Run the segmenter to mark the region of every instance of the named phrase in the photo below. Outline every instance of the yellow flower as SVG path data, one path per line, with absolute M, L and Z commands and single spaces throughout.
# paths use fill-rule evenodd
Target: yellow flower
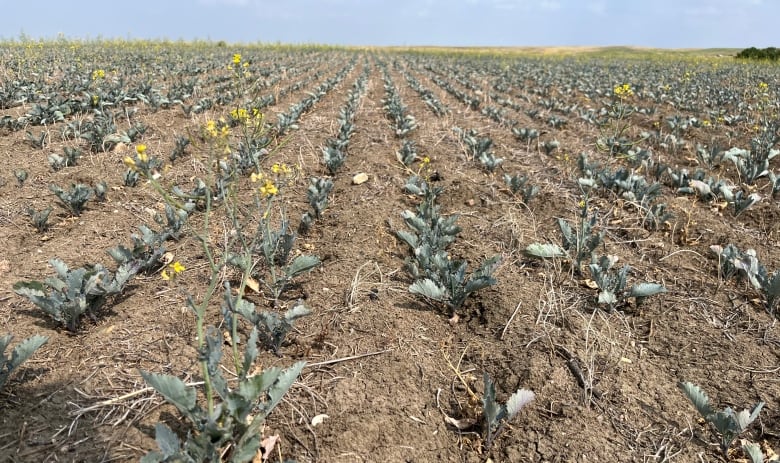
M 255 183 L 263 179 L 263 177 L 264 177 L 262 173 L 252 173 L 250 177 L 250 181 L 254 183 Z
M 205 130 L 210 137 L 215 138 L 219 135 L 218 134 L 215 121 L 211 120 L 207 121 Z
M 422 161 L 421 161 L 423 165 L 427 165 L 430 164 L 431 161 L 429 157 L 428 156 L 424 156 L 426 157 L 423 157 Z
M 138 156 L 138 159 L 142 162 L 147 162 L 148 160 L 148 156 L 146 153 L 146 145 L 142 144 L 136 146 L 136 152 Z
M 232 110 L 230 114 L 232 119 L 240 122 L 245 123 L 248 121 L 249 117 L 249 113 L 246 109 L 242 108 L 238 108 L 240 109 L 236 109 Z
M 94 80 L 101 79 L 105 77 L 105 71 L 102 69 L 96 69 L 98 70 L 94 70 L 92 74 L 92 80 Z
M 179 274 L 185 271 L 187 269 L 180 262 L 176 261 L 168 265 L 169 266 L 161 271 L 161 278 L 166 281 L 169 281 L 176 277 Z
M 764 91 L 768 89 L 768 85 L 767 83 L 762 81 L 763 82 L 759 82 L 758 86 L 759 90 L 760 90 Z
M 613 90 L 614 94 L 621 98 L 629 97 L 633 95 L 633 90 L 630 85 L 626 83 L 626 84 L 619 85 L 615 86 Z
M 136 165 L 135 160 L 128 156 L 126 156 L 123 160 L 123 162 L 128 168 L 132 170 L 136 170 L 137 166 Z
M 272 165 L 271 169 L 274 174 L 278 174 L 282 173 L 283 174 L 288 175 L 293 171 L 284 163 L 276 163 Z
M 175 274 L 183 273 L 186 269 L 186 267 L 182 265 L 179 261 L 173 262 L 175 263 L 170 264 L 170 268 L 174 271 Z
M 232 60 L 233 64 L 237 65 L 241 63 L 242 58 L 240 54 L 234 54 L 232 58 Z
M 264 185 L 259 188 L 260 193 L 265 197 L 276 195 L 278 193 L 278 189 L 270 179 L 266 179 Z
M 711 126 L 711 122 L 708 120 L 704 120 L 703 119 L 702 124 L 705 127 L 709 127 Z
M 582 199 L 578 202 L 578 206 L 580 209 L 584 209 L 586 207 L 586 203 L 584 199 Z

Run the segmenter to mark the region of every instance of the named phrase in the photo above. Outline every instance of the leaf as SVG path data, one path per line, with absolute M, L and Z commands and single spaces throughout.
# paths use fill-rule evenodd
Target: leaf
M 407 244 L 413 249 L 417 248 L 419 241 L 418 237 L 415 235 L 406 231 L 396 231 L 396 236 Z
M 667 289 L 663 285 L 655 283 L 640 283 L 631 287 L 629 294 L 632 297 L 646 297 L 663 293 L 667 293 Z
M 497 280 L 491 276 L 487 275 L 480 275 L 475 278 L 470 279 L 466 284 L 464 288 L 464 293 L 469 294 L 476 291 L 496 284 Z
M 11 356 L 10 366 L 9 370 L 15 369 L 17 367 L 27 360 L 36 350 L 48 341 L 48 337 L 39 335 L 35 335 L 23 341 L 15 347 Z
M 512 419 L 522 408 L 535 399 L 535 395 L 532 391 L 524 389 L 520 389 L 511 395 L 506 404 L 507 414 L 507 419 Z
M 289 389 L 298 377 L 306 363 L 305 361 L 300 361 L 282 372 L 278 377 L 268 393 L 270 401 L 266 405 L 267 412 L 274 408 L 280 402 L 282 397 Z
M 162 423 L 157 423 L 155 427 L 155 439 L 165 459 L 173 456 L 180 451 L 181 444 L 179 438 L 168 426 Z
M 312 310 L 306 307 L 300 300 L 297 304 L 285 312 L 284 319 L 292 326 L 293 322 L 299 318 L 306 316 L 312 313 Z
M 261 406 L 259 412 L 247 429 L 247 433 L 253 432 L 256 433 L 260 431 L 260 426 L 264 423 L 265 419 L 281 400 L 284 395 L 296 380 L 306 363 L 301 361 L 296 363 L 285 371 L 282 371 L 278 368 L 270 368 L 265 370 L 261 375 L 263 383 L 263 390 L 268 389 L 268 394 L 269 400 Z
M 563 239 L 563 244 L 565 249 L 568 249 L 577 245 L 577 238 L 568 222 L 562 218 L 558 218 L 557 222 L 561 231 Z
M 439 286 L 434 282 L 427 278 L 415 281 L 409 288 L 410 293 L 416 294 L 438 301 L 442 301 L 446 299 L 447 293 L 445 289 Z
M 773 274 L 767 285 L 765 285 L 764 289 L 767 295 L 771 297 L 775 297 L 780 296 L 780 271 Z
M 750 459 L 752 463 L 764 463 L 764 456 L 762 451 L 760 445 L 752 442 L 746 442 L 742 447 L 744 452 Z
M 244 353 L 244 357 L 242 365 L 242 370 L 240 376 L 242 378 L 246 377 L 255 361 L 259 353 L 257 348 L 257 344 L 259 335 L 257 328 L 253 327 L 249 337 L 246 343 L 246 347 Z
M 197 420 L 196 414 L 199 410 L 196 403 L 196 392 L 195 388 L 186 386 L 184 382 L 178 378 L 168 375 L 164 375 L 141 371 L 141 374 L 145 381 L 166 399 L 170 403 L 175 406 L 186 416 L 195 423 Z
M 700 413 L 700 415 L 709 421 L 709 417 L 714 413 L 709 404 L 709 399 L 706 393 L 697 386 L 689 382 L 679 382 L 678 385 Z
M 310 255 L 300 255 L 294 259 L 292 263 L 288 266 L 286 270 L 286 274 L 291 278 L 300 274 L 311 270 L 320 264 L 320 260 L 318 257 Z
M 757 418 L 760 411 L 766 403 L 760 402 L 753 406 L 753 410 L 743 410 L 739 412 L 735 415 L 735 421 L 738 427 L 738 431 L 741 432 L 743 431 Z
M 49 260 L 49 263 L 55 270 L 60 277 L 61 278 L 67 278 L 69 271 L 68 267 L 62 260 L 55 258 Z
M 525 254 L 530 257 L 541 258 L 552 258 L 567 257 L 567 253 L 556 244 L 531 243 L 533 244 L 528 245 L 524 251 Z
M 483 412 L 489 435 L 495 430 L 499 423 L 502 407 L 496 402 L 495 389 L 495 385 L 486 372 L 483 375 L 484 386 L 483 405 Z

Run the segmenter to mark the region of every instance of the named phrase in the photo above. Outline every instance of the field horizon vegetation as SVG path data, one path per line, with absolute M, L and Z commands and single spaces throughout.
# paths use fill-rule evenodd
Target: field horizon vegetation
M 780 423 L 780 68 L 775 61 L 735 59 L 741 49 L 659 49 L 639 47 L 362 47 L 151 40 L 37 40 L 24 36 L 0 42 L 0 242 L 0 461 L 231 461 L 515 461 L 750 462 L 779 461 Z

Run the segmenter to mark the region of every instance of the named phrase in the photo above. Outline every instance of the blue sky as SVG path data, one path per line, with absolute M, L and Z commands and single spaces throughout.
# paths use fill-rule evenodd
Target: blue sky
M 777 20 L 780 16 L 780 0 L 408 0 L 137 0 L 114 2 L 110 0 L 40 1 L 1 0 L 3 21 L 0 38 L 18 38 L 22 32 L 32 38 L 54 38 L 60 33 L 67 37 L 80 38 L 112 37 L 127 38 L 207 39 L 249 43 L 266 42 L 368 45 L 514 46 L 627 45 L 674 48 L 703 47 L 780 46 Z

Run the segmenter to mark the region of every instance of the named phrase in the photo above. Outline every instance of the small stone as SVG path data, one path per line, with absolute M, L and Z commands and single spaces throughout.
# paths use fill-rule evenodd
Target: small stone
M 362 172 L 357 174 L 352 178 L 352 183 L 356 185 L 359 185 L 366 182 L 369 178 L 367 174 Z
M 476 203 L 477 202 L 473 199 L 470 199 L 466 201 L 466 205 L 473 207 Z

